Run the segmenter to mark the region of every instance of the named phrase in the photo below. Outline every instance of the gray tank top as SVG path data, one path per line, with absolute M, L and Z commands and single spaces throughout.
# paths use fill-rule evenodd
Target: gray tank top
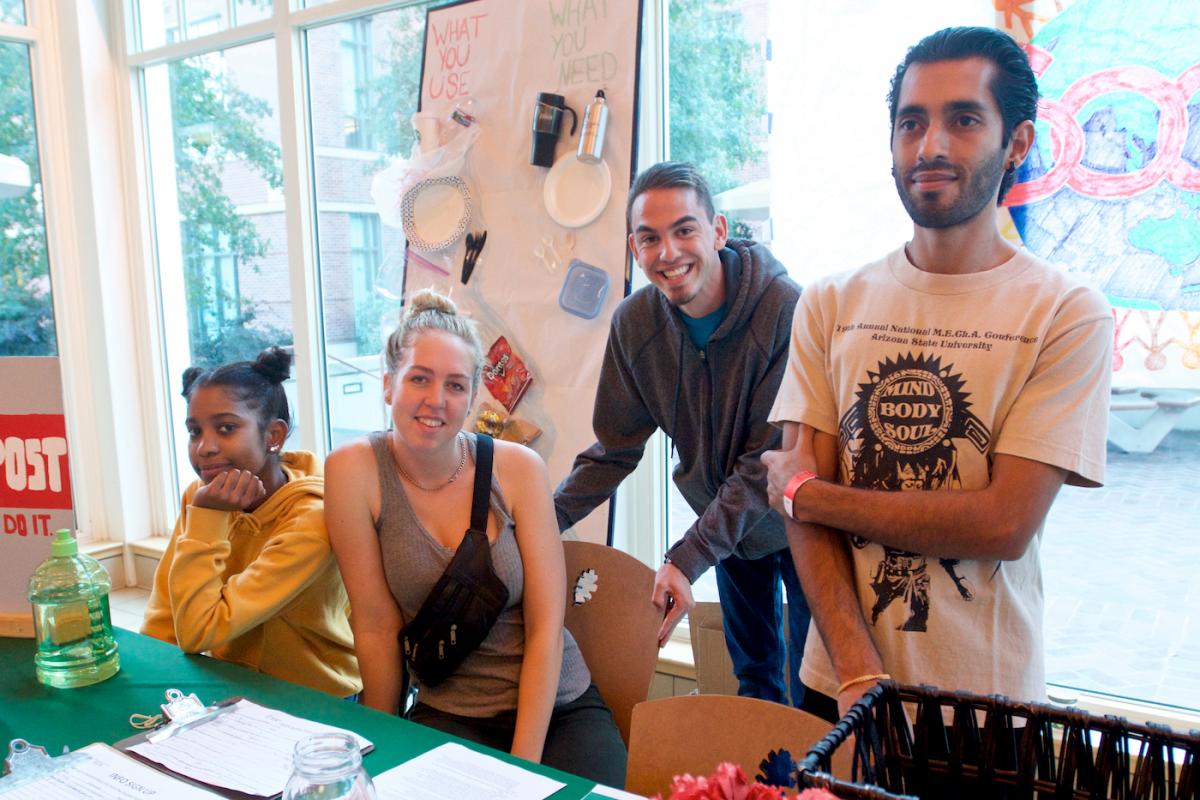
M 501 532 L 491 548 L 493 567 L 509 592 L 508 603 L 482 644 L 462 662 L 457 671 L 438 686 L 419 688 L 419 701 L 440 711 L 470 717 L 488 717 L 516 709 L 524 645 L 523 598 L 523 566 L 512 519 L 497 480 L 493 474 L 489 508 L 499 524 Z M 406 622 L 413 619 L 452 558 L 454 551 L 441 545 L 428 532 L 413 511 L 387 445 L 387 432 L 373 432 L 369 438 L 377 460 L 381 494 L 380 514 L 376 524 L 386 580 Z M 570 632 L 564 629 L 564 651 L 555 706 L 576 700 L 590 686 L 590 673 Z M 468 435 L 472 460 L 475 454 L 475 436 Z

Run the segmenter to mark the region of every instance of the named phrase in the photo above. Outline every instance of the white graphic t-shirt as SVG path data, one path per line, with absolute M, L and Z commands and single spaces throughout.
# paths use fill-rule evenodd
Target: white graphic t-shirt
M 938 275 L 916 269 L 901 249 L 859 270 L 827 278 L 804 291 L 796 310 L 788 368 L 770 418 L 772 422 L 795 421 L 839 438 L 839 481 L 857 487 L 887 491 L 981 489 L 988 485 L 992 454 L 1009 454 L 1068 469 L 1068 483 L 1095 487 L 1103 481 L 1111 368 L 1112 314 L 1104 297 L 1022 250 L 995 269 L 968 275 Z M 1039 530 L 1021 559 L 1001 562 L 928 557 L 850 537 L 856 590 L 866 622 L 888 672 L 897 680 L 1037 701 L 1045 697 Z M 839 684 L 815 625 L 811 626 L 800 676 L 806 685 L 833 697 Z

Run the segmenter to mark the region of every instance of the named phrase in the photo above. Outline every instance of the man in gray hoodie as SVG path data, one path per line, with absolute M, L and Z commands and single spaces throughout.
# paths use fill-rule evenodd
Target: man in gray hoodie
M 556 490 L 555 503 L 560 531 L 572 526 L 609 498 L 641 459 L 646 441 L 658 428 L 668 433 L 680 455 L 674 483 L 699 518 L 670 550 L 656 577 L 653 600 L 665 615 L 658 636 L 660 647 L 694 602 L 690 584 L 715 565 L 726 636 L 741 694 L 779 702 L 800 703 L 802 690 L 797 676 L 810 616 L 789 553 L 783 522 L 768 506 L 762 453 L 780 447 L 780 432 L 766 421 L 787 360 L 791 321 L 800 290 L 766 248 L 751 241 L 728 239 L 726 218 L 716 213 L 706 181 L 691 165 L 665 161 L 638 175 L 628 195 L 629 249 L 651 283 L 624 300 L 614 313 L 592 418 L 597 442 L 576 457 L 572 471 Z M 789 607 L 788 648 L 784 645 L 781 583 L 786 587 Z

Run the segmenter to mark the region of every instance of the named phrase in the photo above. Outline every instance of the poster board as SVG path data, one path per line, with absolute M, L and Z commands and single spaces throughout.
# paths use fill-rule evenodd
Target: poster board
M 1113 386 L 1126 388 L 1186 390 L 1191 396 L 1200 391 L 1200 158 L 1196 93 L 1200 88 L 1200 57 L 1195 46 L 1200 29 L 1196 3 L 1185 0 L 1150 0 L 1135 5 L 1116 0 L 1037 1 L 1017 14 L 997 12 L 997 25 L 1025 45 L 1042 94 L 1038 105 L 1039 131 L 1033 151 L 1018 172 L 1018 181 L 1006 201 L 1021 240 L 1032 252 L 1075 273 L 1105 293 L 1114 307 Z
M 75 527 L 71 489 L 59 359 L 54 357 L 0 358 L 0 386 L 6 387 L 0 395 L 0 636 L 32 636 L 32 616 L 26 593 L 28 579 L 37 565 L 50 555 L 50 546 L 55 530 Z
M 428 11 L 419 109 L 443 120 L 470 96 L 481 130 L 468 156 L 464 174 L 473 189 L 472 231 L 487 230 L 486 246 L 467 286 L 459 281 L 465 245 L 461 240 L 443 258 L 450 277 L 410 259 L 404 279 L 406 296 L 429 285 L 446 292 L 479 323 L 485 351 L 501 335 L 529 368 L 534 382 L 512 413 L 543 431 L 531 445 L 547 461 L 552 485 L 567 476 L 575 456 L 594 442 L 592 409 L 612 311 L 628 290 L 625 202 L 634 166 L 641 0 L 467 0 Z M 571 135 L 568 114 L 557 144 L 556 159 L 574 154 L 582 131 L 585 108 L 601 88 L 605 92 L 608 114 L 602 154 L 612 181 L 607 203 L 593 223 L 568 229 L 552 220 L 542 197 L 548 169 L 530 164 L 534 104 L 540 91 L 562 95 L 579 116 L 579 128 Z M 608 290 L 595 318 L 588 319 L 566 312 L 558 301 L 573 258 L 604 271 L 608 278 Z M 607 503 L 574 528 L 579 538 L 600 542 L 607 539 Z M 494 402 L 482 388 L 481 402 Z

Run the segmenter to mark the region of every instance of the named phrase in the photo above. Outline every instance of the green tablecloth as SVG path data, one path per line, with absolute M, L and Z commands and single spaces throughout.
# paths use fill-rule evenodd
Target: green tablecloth
M 375 749 L 364 757 L 364 765 L 373 776 L 446 742 L 455 741 L 568 784 L 552 797 L 556 800 L 584 798 L 594 784 L 590 781 L 516 758 L 386 714 L 212 658 L 184 654 L 178 647 L 120 628 L 116 632 L 122 668 L 115 677 L 95 685 L 73 689 L 52 689 L 35 681 L 32 640 L 0 638 L 0 759 L 6 753 L 9 740 L 19 737 L 44 746 L 51 755 L 61 754 L 64 746 L 74 750 L 93 742 L 113 743 L 137 733 L 127 722 L 132 713 L 156 714 L 168 688 L 196 694 L 205 704 L 237 696 L 302 717 L 348 729 L 372 741 Z

